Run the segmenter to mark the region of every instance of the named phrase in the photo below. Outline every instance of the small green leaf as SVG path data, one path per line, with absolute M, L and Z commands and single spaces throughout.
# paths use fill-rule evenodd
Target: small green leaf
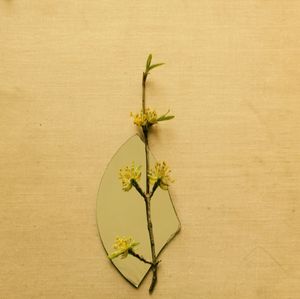
M 176 117 L 171 115 L 169 116 L 162 116 L 157 119 L 157 121 L 163 121 L 170 120 Z
M 168 111 L 164 114 L 160 116 L 157 120 L 160 121 L 162 119 L 164 119 L 164 116 L 165 118 L 170 111 L 170 109 L 168 109 Z
M 147 57 L 146 67 L 146 71 L 148 71 L 151 64 L 152 58 L 152 54 L 149 54 L 148 59 Z
M 158 67 L 162 65 L 164 65 L 164 63 L 157 63 L 159 64 L 154 64 L 149 67 L 148 69 L 149 71 L 154 68 Z
M 121 255 L 122 254 L 124 253 L 121 251 L 115 251 L 117 252 L 113 252 L 113 253 L 108 255 L 109 260 L 110 259 L 113 259 Z

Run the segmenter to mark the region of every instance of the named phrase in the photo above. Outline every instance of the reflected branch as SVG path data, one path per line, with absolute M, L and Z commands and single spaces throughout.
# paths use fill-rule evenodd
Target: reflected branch
M 152 262 L 147 261 L 144 257 L 136 253 L 132 250 L 129 250 L 128 253 L 133 256 L 137 258 L 143 262 L 148 264 L 153 265 Z
M 152 198 L 155 192 L 159 185 L 159 180 L 157 180 L 153 186 L 150 194 L 150 200 Z
M 131 182 L 133 187 L 135 187 L 135 188 L 142 197 L 146 200 L 146 195 L 139 185 L 136 180 L 132 180 L 132 182 Z

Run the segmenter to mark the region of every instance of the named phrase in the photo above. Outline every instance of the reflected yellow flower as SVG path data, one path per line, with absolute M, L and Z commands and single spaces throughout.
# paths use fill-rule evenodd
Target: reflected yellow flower
M 134 163 L 133 161 L 131 167 L 127 166 L 124 168 L 120 169 L 119 174 L 119 178 L 121 181 L 122 185 L 122 189 L 125 191 L 129 191 L 132 187 L 133 180 L 134 181 L 139 181 L 141 176 L 141 166 L 135 167 Z
M 151 169 L 148 174 L 149 180 L 151 185 L 153 185 L 157 182 L 158 182 L 158 186 L 164 190 L 167 190 L 169 186 L 173 181 L 170 176 L 170 173 L 171 171 L 165 161 L 161 162 L 156 162 L 154 169 Z
M 123 259 L 127 257 L 129 251 L 132 250 L 133 252 L 133 248 L 139 244 L 140 243 L 134 242 L 133 238 L 129 237 L 117 237 L 113 246 L 113 247 L 115 250 L 114 252 L 109 255 L 108 254 L 109 259 L 113 259 L 119 256 Z

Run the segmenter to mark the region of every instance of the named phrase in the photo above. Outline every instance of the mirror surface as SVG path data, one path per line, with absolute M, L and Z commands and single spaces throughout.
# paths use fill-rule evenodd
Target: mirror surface
M 145 182 L 146 178 L 145 173 L 146 165 L 144 143 L 138 135 L 134 135 L 124 144 L 119 149 L 110 162 L 105 171 L 101 181 L 97 198 L 97 220 L 98 228 L 103 245 L 107 254 L 111 253 L 113 250 L 112 246 L 117 236 L 129 236 L 133 237 L 135 241 L 140 243 L 135 249 L 135 251 L 151 262 L 151 251 L 149 237 L 147 227 L 145 203 L 143 199 L 133 187 L 129 192 L 124 192 L 121 187 L 121 183 L 118 177 L 120 168 L 130 165 L 134 161 L 136 165 L 142 165 L 142 176 L 139 184 L 145 191 Z M 163 248 L 176 234 L 180 228 L 180 223 L 170 197 L 169 192 L 158 188 L 155 193 L 151 201 L 151 212 L 156 249 L 156 253 L 160 253 Z M 112 260 L 114 265 L 126 279 L 136 287 L 138 287 L 150 268 L 150 265 L 144 263 L 129 254 L 124 260 L 119 257 Z M 150 163 L 150 167 L 156 162 L 153 156 L 150 152 L 149 157 Z

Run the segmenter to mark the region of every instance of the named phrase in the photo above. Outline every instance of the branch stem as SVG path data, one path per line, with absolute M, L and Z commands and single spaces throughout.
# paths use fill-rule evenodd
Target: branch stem
M 147 127 L 143 127 L 144 139 L 145 143 L 145 147 L 146 165 L 146 195 L 148 194 L 149 196 L 150 189 L 150 185 L 149 178 L 148 173 L 149 175 L 149 153 L 148 136 L 148 129 Z
M 138 254 L 131 249 L 131 250 L 128 251 L 129 254 L 137 258 L 143 262 L 148 264 L 152 265 L 152 262 L 147 261 L 144 257 Z
M 145 145 L 146 167 L 146 197 L 144 197 L 146 210 L 147 220 L 147 225 L 149 236 L 151 249 L 152 261 L 152 267 L 151 267 L 153 275 L 152 276 L 152 281 L 149 289 L 149 293 L 152 293 L 155 287 L 157 280 L 157 266 L 158 266 L 156 253 L 155 250 L 155 244 L 153 231 L 153 227 L 151 217 L 151 206 L 150 201 L 152 196 L 154 192 L 152 191 L 150 195 L 150 186 L 148 174 L 149 174 L 149 156 L 148 133 L 148 125 L 142 127 L 143 131 Z M 147 68 L 143 75 L 142 86 L 143 90 L 142 95 L 142 105 L 143 113 L 145 113 L 146 101 L 146 82 L 148 74 Z
M 145 201 L 146 206 L 147 222 L 148 230 L 150 241 L 151 250 L 152 258 L 152 274 L 153 272 L 152 281 L 149 290 L 150 293 L 152 293 L 156 284 L 157 280 L 157 259 L 155 251 L 155 244 L 153 231 L 153 227 L 151 217 L 151 209 L 150 198 L 148 194 Z
M 145 100 L 146 102 L 146 85 L 147 75 L 148 77 L 147 69 L 144 73 L 143 71 L 142 88 L 143 86 L 142 93 L 142 107 L 143 113 L 145 113 L 146 107 Z
M 155 192 L 159 185 L 159 181 L 156 181 L 152 188 L 150 195 L 150 200 L 152 198 Z
M 138 181 L 132 180 L 132 186 L 136 187 L 135 188 L 141 196 L 145 199 L 146 199 L 146 195 L 137 182 Z

